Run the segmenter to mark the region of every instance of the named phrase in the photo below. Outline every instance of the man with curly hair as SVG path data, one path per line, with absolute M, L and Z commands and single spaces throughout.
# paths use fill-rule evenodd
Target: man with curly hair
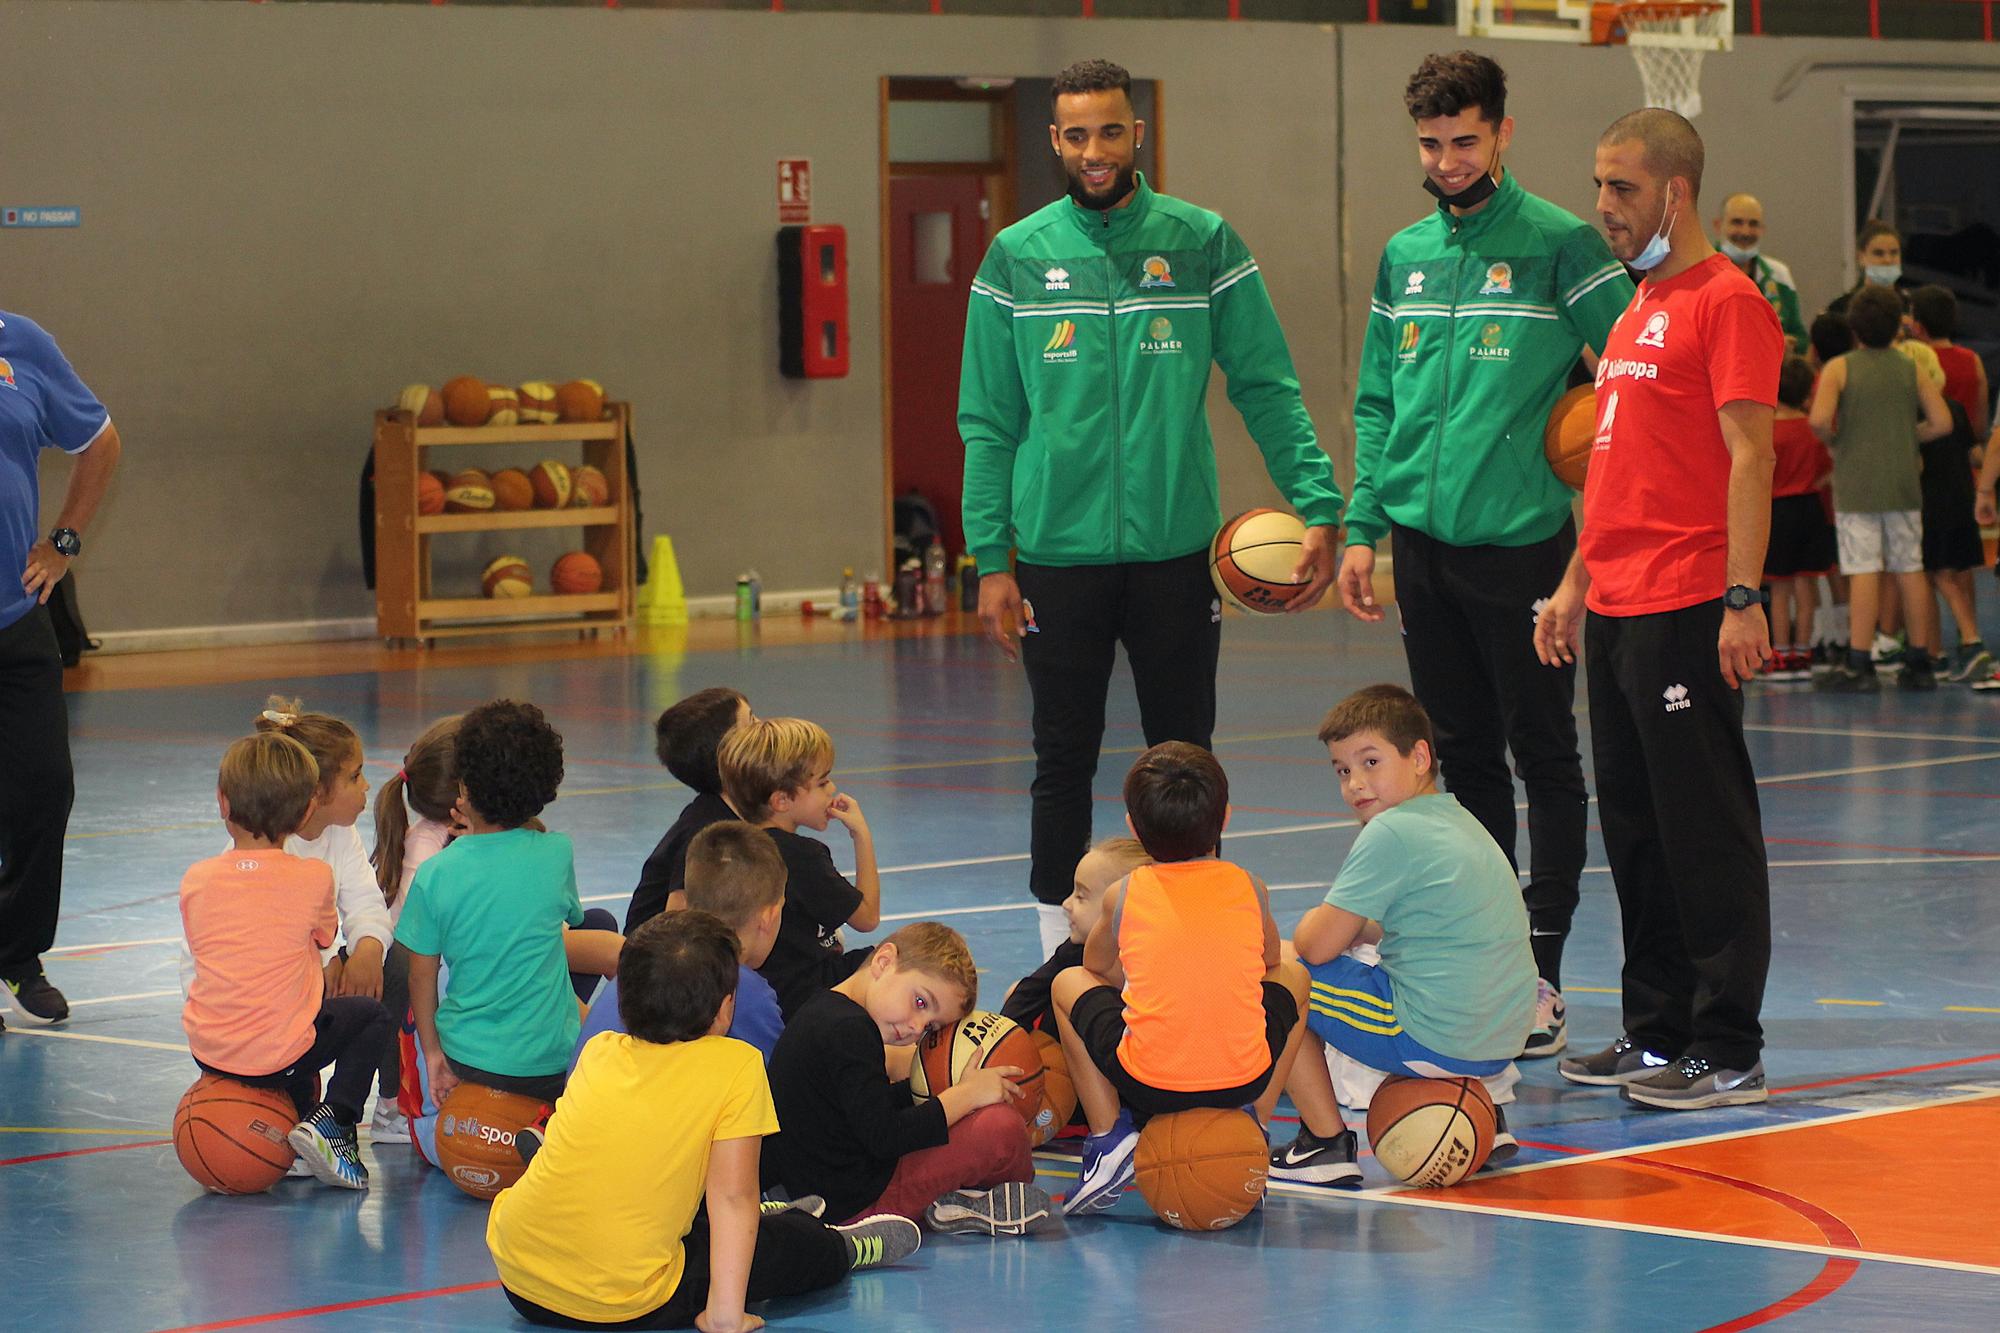
M 439 1104 L 461 1080 L 549 1100 L 559 1095 L 581 1022 L 565 953 L 564 928 L 587 924 L 578 896 L 570 837 L 527 826 L 554 799 L 563 775 L 562 739 L 533 704 L 497 699 L 464 714 L 454 747 L 461 792 L 454 811 L 468 830 L 419 868 L 397 929 L 397 941 L 410 952 L 410 996 L 431 1098 Z M 440 964 L 450 968 L 448 993 L 439 999 Z

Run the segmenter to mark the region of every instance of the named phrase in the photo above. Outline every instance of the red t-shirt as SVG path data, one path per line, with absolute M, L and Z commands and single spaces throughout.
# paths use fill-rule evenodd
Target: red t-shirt
M 1933 347 L 1946 376 L 1942 392 L 1947 401 L 1956 402 L 1965 410 L 1969 424 L 1977 421 L 1978 412 L 1980 363 L 1977 354 L 1964 346 Z
M 1830 472 L 1832 464 L 1829 451 L 1812 431 L 1807 417 L 1776 419 L 1773 428 L 1773 443 L 1776 460 L 1771 493 L 1774 499 L 1810 493 L 1817 490 L 1819 480 Z
M 1719 253 L 1667 281 L 1643 281 L 1607 339 L 1597 372 L 1598 426 L 1584 494 L 1584 521 L 1578 544 L 1591 581 L 1586 604 L 1601 615 L 1630 616 L 1669 612 L 1721 597 L 1727 586 L 1727 496 L 1730 460 L 1716 414 L 1723 405 L 1741 400 L 1773 406 L 1785 342 L 1774 308 L 1754 283 Z

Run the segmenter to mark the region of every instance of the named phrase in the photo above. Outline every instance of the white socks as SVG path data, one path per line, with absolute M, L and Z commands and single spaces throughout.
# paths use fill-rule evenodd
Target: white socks
M 1070 939 L 1070 924 L 1066 914 L 1061 906 L 1037 903 L 1036 910 L 1042 953 L 1045 958 L 1052 954 L 1057 947 Z

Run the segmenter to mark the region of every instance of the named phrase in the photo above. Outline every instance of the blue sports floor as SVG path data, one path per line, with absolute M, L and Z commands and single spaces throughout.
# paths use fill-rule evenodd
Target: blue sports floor
M 1455 1191 L 1400 1192 L 1368 1161 L 1370 1191 L 1355 1195 L 1281 1186 L 1243 1226 L 1211 1237 L 1166 1231 L 1133 1193 L 1114 1213 L 1020 1242 L 933 1236 L 906 1266 L 867 1274 L 821 1297 L 764 1311 L 776 1326 L 818 1329 L 1240 1328 L 1743 1329 L 1774 1321 L 1813 1329 L 2000 1328 L 2000 844 L 2000 694 L 1817 696 L 1795 687 L 1763 687 L 1748 707 L 1772 862 L 1776 947 L 1766 1011 L 1770 1105 L 1681 1115 L 1642 1114 L 1609 1094 L 1562 1084 L 1549 1060 L 1527 1064 L 1510 1121 L 1528 1147 L 1512 1171 Z M 355 723 L 378 782 L 428 721 L 501 693 L 538 701 L 567 738 L 568 780 L 547 822 L 574 835 L 585 898 L 620 910 L 644 856 L 686 797 L 651 757 L 651 720 L 677 696 L 714 683 L 744 689 L 761 715 L 802 714 L 826 724 L 839 746 L 835 780 L 862 800 L 880 844 L 886 923 L 940 916 L 972 939 L 988 1002 L 1040 959 L 1024 886 L 1029 751 L 1025 681 L 981 641 L 932 626 L 915 638 L 824 623 L 697 652 L 637 639 L 633 651 L 435 652 L 423 667 L 173 689 L 115 689 L 72 695 L 78 785 L 60 937 L 47 969 L 76 1007 L 66 1027 L 0 1036 L 0 1330 L 516 1328 L 483 1246 L 484 1209 L 399 1147 L 366 1148 L 376 1183 L 359 1197 L 299 1181 L 244 1200 L 203 1195 L 164 1143 L 173 1105 L 194 1076 L 178 1021 L 176 885 L 186 865 L 215 851 L 214 764 L 275 687 Z M 1287 931 L 1330 879 L 1354 834 L 1312 733 L 1323 710 L 1348 688 L 1405 675 L 1395 634 L 1322 614 L 1226 625 L 1218 741 L 1236 802 L 1226 853 L 1267 879 Z M 1592 867 L 1565 967 L 1573 1046 L 1592 1049 L 1617 1031 L 1618 915 L 1593 831 Z M 1121 668 L 1098 786 L 1102 834 L 1119 826 L 1118 782 L 1141 737 Z M 1068 1163 L 1050 1156 L 1048 1187 L 1061 1191 Z

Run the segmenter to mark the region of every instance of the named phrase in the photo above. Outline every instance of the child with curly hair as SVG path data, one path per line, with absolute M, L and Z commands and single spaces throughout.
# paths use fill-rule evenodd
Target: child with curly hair
M 454 812 L 465 831 L 419 867 L 397 926 L 396 941 L 409 951 L 409 994 L 430 1096 L 440 1104 L 461 1079 L 550 1101 L 560 1093 L 581 1020 L 571 981 L 564 928 L 587 924 L 576 886 L 572 844 L 567 836 L 526 827 L 554 798 L 563 775 L 562 739 L 533 704 L 498 699 L 470 710 L 461 718 L 453 748 L 460 791 Z M 450 988 L 441 1002 L 438 981 L 441 965 L 450 967 Z

